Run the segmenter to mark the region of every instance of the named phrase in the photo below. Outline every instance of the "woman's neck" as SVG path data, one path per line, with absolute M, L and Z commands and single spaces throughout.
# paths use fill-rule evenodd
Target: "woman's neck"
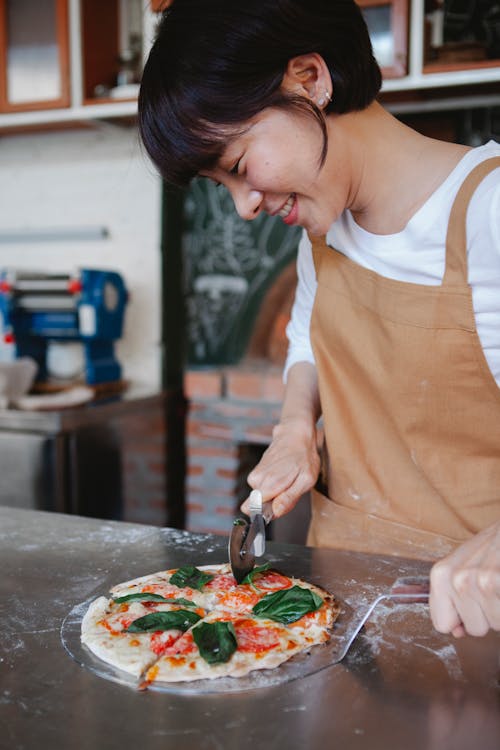
M 424 136 L 400 122 L 378 104 L 374 103 L 361 112 L 350 113 L 332 118 L 330 132 L 334 140 L 332 158 L 337 154 L 342 154 L 342 168 L 350 174 L 349 208 L 356 222 L 366 230 L 378 234 L 392 234 L 403 230 L 409 220 L 448 176 L 469 148 L 461 145 L 440 141 Z

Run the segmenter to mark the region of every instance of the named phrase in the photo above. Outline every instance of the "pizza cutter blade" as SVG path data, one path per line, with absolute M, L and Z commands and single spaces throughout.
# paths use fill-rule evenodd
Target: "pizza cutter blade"
M 264 516 L 263 511 L 262 494 L 257 490 L 253 490 L 249 497 L 250 505 L 249 511 L 250 523 L 242 518 L 238 518 L 234 520 L 229 542 L 229 560 L 234 577 L 239 585 L 253 568 L 255 564 L 255 557 L 261 557 L 265 551 L 265 525 L 270 519 L 269 515 Z

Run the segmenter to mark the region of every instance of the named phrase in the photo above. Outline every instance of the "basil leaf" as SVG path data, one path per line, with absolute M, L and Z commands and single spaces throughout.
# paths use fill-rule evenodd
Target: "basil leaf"
M 260 573 L 266 571 L 270 569 L 270 563 L 266 563 L 262 565 L 254 567 L 252 571 L 249 572 L 241 582 L 243 584 L 247 583 L 248 584 L 252 583 L 255 576 Z
M 193 638 L 203 659 L 209 664 L 224 663 L 228 661 L 237 648 L 236 634 L 232 623 L 219 621 L 212 623 L 203 623 L 192 629 Z
M 175 598 L 171 599 L 166 600 L 168 603 L 192 607 L 196 608 L 198 605 L 194 602 L 188 600 L 184 598 Z
M 214 578 L 213 574 L 204 573 L 194 566 L 186 566 L 178 569 L 170 578 L 169 583 L 181 588 L 187 587 L 201 590 L 203 586 Z
M 292 588 L 280 590 L 267 595 L 256 604 L 252 609 L 253 613 L 259 617 L 266 618 L 285 624 L 295 622 L 307 613 L 315 611 L 320 608 L 323 603 L 323 599 L 318 595 L 312 591 L 295 585 Z
M 156 612 L 150 613 L 133 621 L 127 628 L 127 632 L 138 632 L 159 631 L 172 630 L 170 629 L 180 630 L 184 632 L 201 619 L 196 613 L 182 609 L 178 610 Z
M 192 607 L 197 607 L 197 604 L 184 598 L 166 598 L 161 595 L 147 592 L 140 592 L 120 597 L 113 597 L 113 601 L 118 604 L 130 601 L 158 601 L 170 604 L 174 604 Z
M 118 597 L 113 597 L 113 601 L 116 603 L 122 603 L 130 601 L 160 601 L 164 602 L 171 601 L 162 596 L 158 594 L 151 593 L 145 592 L 140 592 Z

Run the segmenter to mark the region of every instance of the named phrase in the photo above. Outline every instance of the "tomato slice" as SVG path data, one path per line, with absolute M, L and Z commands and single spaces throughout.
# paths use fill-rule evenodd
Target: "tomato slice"
M 228 574 L 218 574 L 210 581 L 203 587 L 203 590 L 211 590 L 228 591 L 236 587 L 237 585 L 236 581 L 232 575 Z
M 290 588 L 292 585 L 292 581 L 287 577 L 275 571 L 271 570 L 270 571 L 266 571 L 256 574 L 253 580 L 254 586 L 260 590 L 267 591 L 272 591 Z
M 280 640 L 278 634 L 275 629 L 260 625 L 251 620 L 241 620 L 234 623 L 238 647 L 238 651 L 257 653 L 265 652 L 280 646 Z

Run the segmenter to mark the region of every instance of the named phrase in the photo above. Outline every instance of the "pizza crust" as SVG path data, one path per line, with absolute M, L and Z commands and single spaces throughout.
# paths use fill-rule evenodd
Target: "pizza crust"
M 105 630 L 100 624 L 104 619 L 108 611 L 109 600 L 104 597 L 100 597 L 90 605 L 89 609 L 83 619 L 81 640 L 94 654 L 104 661 L 136 677 L 140 677 L 157 659 L 157 655 L 148 648 L 146 634 L 133 634 L 123 633 L 115 635 Z

